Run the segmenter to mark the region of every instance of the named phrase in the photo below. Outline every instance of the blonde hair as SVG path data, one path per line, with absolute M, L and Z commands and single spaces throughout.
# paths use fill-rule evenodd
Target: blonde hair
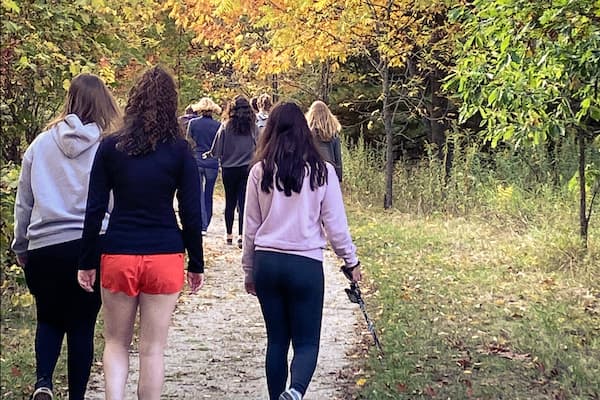
M 314 101 L 305 115 L 311 132 L 318 138 L 323 141 L 331 141 L 341 130 L 341 125 L 336 117 L 331 112 L 325 103 L 321 101 Z
M 73 78 L 69 87 L 63 108 L 59 115 L 47 124 L 45 128 L 47 130 L 64 120 L 67 115 L 72 114 L 77 115 L 83 124 L 96 123 L 103 133 L 113 127 L 117 119 L 121 114 L 120 110 L 114 98 L 102 80 L 97 75 L 86 73 L 82 73 Z
M 203 113 L 208 112 L 218 114 L 222 113 L 221 107 L 214 103 L 212 99 L 208 97 L 203 97 L 196 103 L 191 105 L 192 110 L 196 112 L 201 112 Z

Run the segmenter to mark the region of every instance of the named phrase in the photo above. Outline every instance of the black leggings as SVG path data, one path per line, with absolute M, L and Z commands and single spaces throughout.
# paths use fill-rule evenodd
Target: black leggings
M 267 333 L 266 374 L 270 400 L 276 399 L 285 389 L 288 373 L 287 355 L 291 340 L 293 350 L 293 356 L 290 369 L 291 377 L 291 386 L 304 396 L 316 367 L 319 348 L 324 292 L 324 279 L 322 262 L 310 258 L 282 253 L 263 251 L 256 251 L 254 265 L 254 276 L 257 294 L 265 321 Z
M 226 201 L 224 214 L 226 226 L 226 231 L 228 235 L 232 235 L 235 208 L 238 206 L 238 221 L 239 235 L 241 235 L 243 231 L 243 218 L 245 198 L 246 188 L 249 171 L 247 165 L 238 167 L 224 168 L 222 170 L 222 176 L 225 193 L 225 199 Z
M 53 387 L 53 375 L 65 334 L 67 338 L 69 400 L 83 400 L 89 378 L 93 357 L 93 342 L 96 319 L 101 303 L 98 284 L 96 284 L 94 293 L 86 293 L 77 283 L 77 263 L 82 241 L 77 240 L 29 251 L 25 272 L 26 282 L 36 302 L 37 320 L 35 343 L 37 381 L 34 387 Z

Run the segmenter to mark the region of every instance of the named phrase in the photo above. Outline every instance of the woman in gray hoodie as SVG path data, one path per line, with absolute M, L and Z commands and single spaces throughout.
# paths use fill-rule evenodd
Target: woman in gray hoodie
M 80 400 L 84 398 L 93 358 L 93 338 L 96 319 L 101 304 L 99 290 L 87 294 L 78 284 L 77 273 L 91 166 L 103 131 L 107 130 L 120 114 L 115 100 L 100 78 L 91 74 L 80 74 L 71 81 L 63 110 L 30 145 L 24 154 L 15 203 L 14 239 L 12 246 L 20 265 L 24 267 L 26 282 L 36 302 L 37 318 L 35 345 L 37 378 L 32 400 L 52 400 L 52 378 L 65 334 L 67 338 L 69 400 Z

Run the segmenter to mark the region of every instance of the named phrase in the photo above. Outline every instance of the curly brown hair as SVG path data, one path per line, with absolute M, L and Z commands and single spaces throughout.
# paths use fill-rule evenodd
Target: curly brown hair
M 170 141 L 184 136 L 177 119 L 177 112 L 178 96 L 174 79 L 166 70 L 159 66 L 155 66 L 144 73 L 138 82 L 130 90 L 123 120 L 123 126 L 116 134 L 118 138 L 117 149 L 133 156 L 143 155 L 155 150 L 158 143 Z

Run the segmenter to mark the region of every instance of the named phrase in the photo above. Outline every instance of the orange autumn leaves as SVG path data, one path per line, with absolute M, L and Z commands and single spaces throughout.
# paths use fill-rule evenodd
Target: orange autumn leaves
M 183 28 L 194 32 L 196 41 L 215 48 L 217 57 L 244 72 L 252 72 L 260 76 L 282 73 L 309 64 L 325 61 L 332 62 L 335 68 L 337 62 L 342 63 L 351 55 L 371 55 L 375 53 L 391 65 L 402 65 L 414 49 L 431 41 L 432 30 L 423 28 L 432 25 L 434 16 L 445 8 L 441 1 L 436 0 L 425 2 L 416 1 L 350 0 L 343 1 L 329 0 L 242 0 L 238 1 L 194 0 L 180 1 L 170 0 L 164 5 L 171 10 L 170 15 Z

